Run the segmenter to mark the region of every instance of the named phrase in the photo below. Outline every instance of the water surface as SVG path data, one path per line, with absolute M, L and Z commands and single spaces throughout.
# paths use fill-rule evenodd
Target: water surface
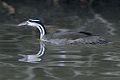
M 64 21 L 59 22 L 57 23 L 61 23 L 65 26 L 59 26 L 61 27 L 56 26 L 55 29 L 61 29 L 71 23 L 67 22 L 67 21 L 75 19 L 76 21 L 76 26 L 74 30 L 85 30 L 90 31 L 96 34 L 98 34 L 112 41 L 114 43 L 102 45 L 88 45 L 90 44 L 84 45 L 76 45 L 78 44 L 72 45 L 57 45 L 45 43 L 39 43 L 38 36 L 38 31 L 32 28 L 28 27 L 7 26 L 1 24 L 0 35 L 0 80 L 49 80 L 78 80 L 82 79 L 83 80 L 119 80 L 120 78 L 120 41 L 119 43 L 120 37 L 119 28 L 120 22 L 116 22 L 112 21 L 110 22 L 106 19 L 102 17 L 102 15 L 92 12 L 91 12 L 94 16 L 91 17 L 93 18 L 82 18 L 76 15 L 77 16 L 68 17 L 68 16 L 63 18 Z M 39 51 L 44 48 L 45 50 L 46 51 L 42 50 L 44 54 L 42 55 L 38 54 Z M 54 34 L 56 33 L 49 33 L 48 37 L 49 36 Z M 39 46 L 43 44 L 45 45 L 40 48 L 41 47 Z M 71 27 L 70 30 L 73 30 L 73 27 Z M 50 32 L 55 30 L 50 29 L 52 30 Z M 27 57 L 31 57 L 30 59 Z M 61 33 L 57 33 L 60 34 L 61 36 Z M 65 30 L 67 29 L 62 29 Z

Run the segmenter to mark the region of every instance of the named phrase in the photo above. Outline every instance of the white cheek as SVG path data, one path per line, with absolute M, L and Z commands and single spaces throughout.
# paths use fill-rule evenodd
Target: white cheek
M 27 25 L 35 27 L 36 26 L 38 26 L 38 24 L 34 23 L 30 23 Z

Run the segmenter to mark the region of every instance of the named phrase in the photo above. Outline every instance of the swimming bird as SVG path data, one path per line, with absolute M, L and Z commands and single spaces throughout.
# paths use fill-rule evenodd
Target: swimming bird
M 76 43 L 76 44 L 80 43 L 85 44 L 102 44 L 109 43 L 109 41 L 105 39 L 104 38 L 97 35 L 93 35 L 92 33 L 81 31 L 82 32 L 77 32 L 79 33 L 87 35 L 86 37 L 82 37 L 81 39 L 81 37 L 73 40 L 63 39 L 48 39 L 45 37 L 46 33 L 46 29 L 44 25 L 40 20 L 30 19 L 17 25 L 18 26 L 29 26 L 38 28 L 40 35 L 40 40 L 43 41 L 49 42 L 55 44 L 72 44 Z

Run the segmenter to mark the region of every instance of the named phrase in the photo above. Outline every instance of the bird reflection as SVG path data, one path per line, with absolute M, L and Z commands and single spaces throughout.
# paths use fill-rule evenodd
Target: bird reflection
M 29 55 L 19 55 L 23 57 L 20 59 L 18 59 L 18 61 L 25 62 L 33 63 L 37 63 L 42 60 L 41 58 L 42 54 L 43 56 L 45 52 L 45 45 L 42 41 L 40 44 L 39 51 L 37 54 Z

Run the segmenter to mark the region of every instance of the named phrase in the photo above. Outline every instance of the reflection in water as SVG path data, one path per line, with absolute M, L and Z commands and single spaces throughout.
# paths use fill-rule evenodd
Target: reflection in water
M 111 61 L 120 61 L 120 54 L 116 52 L 106 52 L 108 53 L 104 54 L 105 56 L 104 60 Z
M 115 79 L 120 76 L 120 62 L 119 47 L 116 47 L 120 45 L 118 44 L 114 45 L 114 46 L 111 44 L 107 46 L 108 45 L 93 45 L 95 46 L 90 45 L 82 46 L 84 45 L 76 46 L 69 46 L 65 47 L 65 46 L 45 45 L 42 43 L 38 44 L 40 45 L 38 53 L 34 55 L 21 55 L 22 58 L 20 60 L 17 56 L 17 60 L 15 55 L 20 54 L 16 52 L 20 52 L 25 51 L 27 54 L 27 50 L 31 50 L 31 48 L 29 49 L 25 49 L 25 47 L 23 47 L 23 45 L 28 47 L 32 45 L 29 38 L 27 38 L 31 36 L 27 35 L 24 37 L 23 38 L 24 35 L 17 35 L 17 38 L 15 35 L 18 33 L 15 33 L 10 35 L 6 38 L 2 38 L 1 43 L 2 43 L 2 47 L 0 44 L 0 50 L 2 50 L 1 56 L 0 54 L 0 79 L 2 80 L 1 77 L 1 76 L 4 77 L 9 76 L 6 78 L 13 80 L 18 80 L 19 77 L 22 80 L 40 80 L 38 79 L 47 80 L 49 79 L 54 80 L 80 80 L 80 79 L 84 80 L 88 80 L 88 79 L 88 77 L 92 77 L 89 80 L 93 80 L 94 78 L 94 76 L 100 76 L 101 80 L 102 78 L 103 80 L 104 76 L 109 77 L 115 77 L 112 79 Z M 48 50 L 48 54 L 46 54 L 45 59 L 46 60 L 40 61 L 42 60 L 41 58 L 44 54 L 45 50 L 45 46 L 47 48 L 46 53 Z M 16 60 L 23 62 L 35 63 L 39 63 L 38 64 L 31 64 L 16 62 Z M 3 56 L 4 55 L 8 58 L 3 59 Z M 10 40 L 13 42 L 7 42 L 6 40 Z M 7 35 L 5 34 L 1 36 L 5 37 Z M 13 56 L 10 58 L 7 56 L 9 55 Z M 109 78 L 106 80 L 110 80 L 112 78 Z M 21 43 L 18 43 L 22 41 L 25 41 Z M 27 41 L 28 42 L 31 43 L 28 45 Z M 14 73 L 11 73 L 11 71 L 14 71 Z M 20 40 L 20 39 L 24 39 L 25 40 Z M 41 61 L 40 63 L 37 62 Z M 13 37 L 13 38 L 11 37 L 12 35 Z M 6 74 L 5 72 L 6 70 Z M 3 73 L 4 71 L 4 75 Z
M 41 41 L 39 48 L 39 52 L 37 54 L 31 55 L 20 55 L 20 56 L 24 57 L 18 60 L 18 61 L 27 62 L 34 63 L 38 63 L 36 62 L 41 61 L 41 57 L 45 52 L 45 44 L 42 42 Z

